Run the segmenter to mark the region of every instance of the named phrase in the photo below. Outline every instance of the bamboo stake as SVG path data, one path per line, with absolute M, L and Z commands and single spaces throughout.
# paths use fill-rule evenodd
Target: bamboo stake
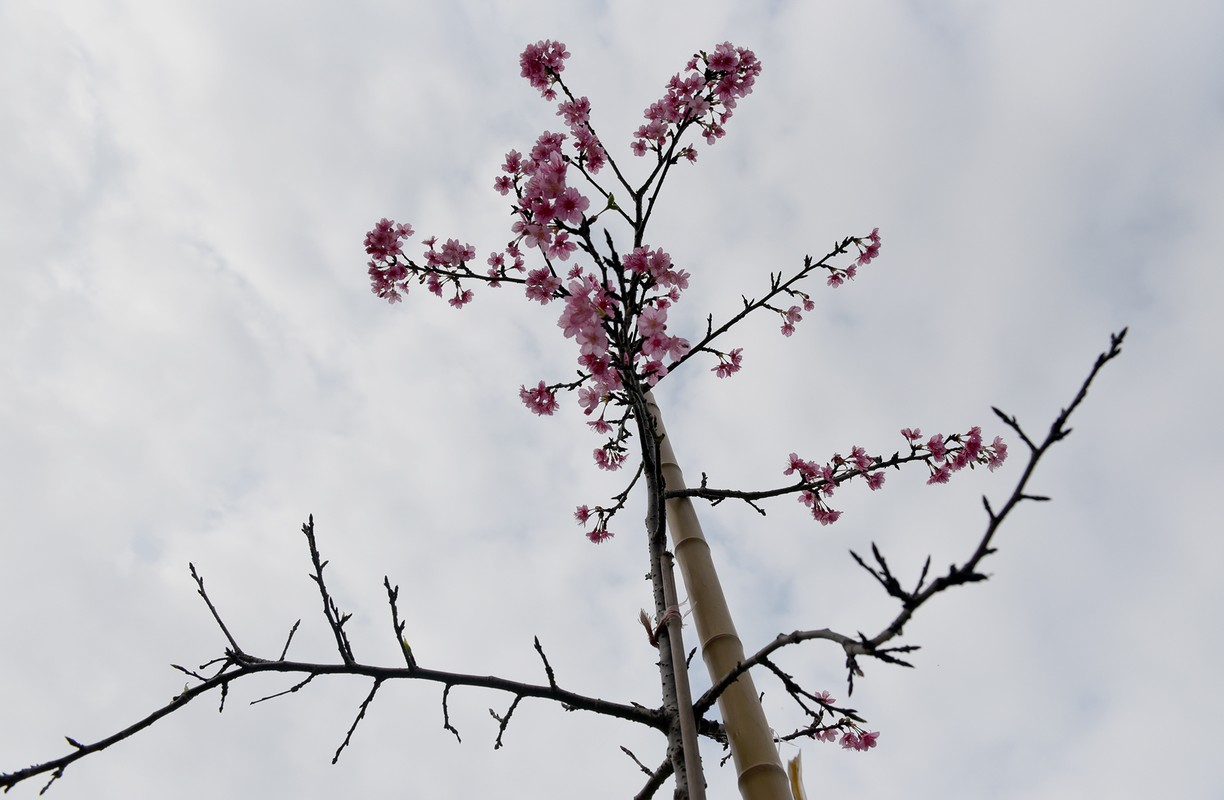
M 687 591 L 702 653 L 712 682 L 716 683 L 745 659 L 744 650 L 735 628 L 709 550 L 690 498 L 666 499 L 666 514 L 674 551 Z M 719 697 L 718 702 L 728 736 L 742 800 L 792 800 L 788 776 L 781 763 L 770 728 L 749 673 L 745 672 Z M 685 489 L 685 483 L 653 395 L 647 392 L 646 400 L 660 438 L 660 462 L 666 490 Z

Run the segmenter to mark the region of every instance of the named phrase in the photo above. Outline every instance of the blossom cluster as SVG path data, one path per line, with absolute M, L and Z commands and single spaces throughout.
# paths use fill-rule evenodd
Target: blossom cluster
M 668 311 L 688 285 L 689 273 L 675 268 L 668 253 L 642 245 L 624 256 L 615 270 L 618 280 L 573 268 L 563 289 L 554 289 L 563 299 L 563 307 L 557 323 L 565 337 L 574 339 L 579 351 L 577 359 L 583 378 L 578 393 L 578 402 L 587 416 L 604 408 L 624 389 L 625 375 L 632 374 L 648 386 L 653 386 L 669 371 L 665 359 L 678 360 L 689 352 L 690 342 L 667 332 Z M 616 469 L 621 463 L 606 448 L 596 451 L 596 462 L 601 468 Z M 537 299 L 549 302 L 543 287 L 560 285 L 551 282 L 549 274 L 539 273 Z M 602 413 L 590 426 L 599 433 L 607 433 L 611 429 Z M 543 407 L 539 402 L 529 406 L 533 411 Z
M 547 40 L 527 45 L 520 57 L 521 76 L 527 79 L 532 86 L 540 91 L 542 96 L 549 101 L 555 99 L 556 93 L 552 86 L 564 69 L 564 60 L 569 58 L 570 54 L 563 43 Z
M 881 245 L 881 240 L 878 227 L 875 227 L 869 236 L 864 239 L 855 239 L 854 242 L 860 253 L 855 262 L 845 268 L 829 267 L 830 276 L 826 279 L 828 285 L 835 288 L 841 285 L 847 280 L 852 279 L 856 276 L 858 268 L 867 265 L 878 256 Z
M 789 464 L 782 474 L 787 475 L 798 474 L 800 481 L 809 487 L 801 491 L 798 499 L 811 510 L 813 517 L 822 525 L 832 524 L 840 518 L 842 512 L 833 509 L 827 505 L 826 498 L 831 497 L 840 484 L 859 475 L 863 476 L 871 490 L 878 490 L 884 485 L 885 476 L 883 472 L 872 470 L 883 462 L 879 456 L 871 456 L 860 446 L 853 446 L 849 459 L 835 453 L 830 462 L 820 465 L 803 459 L 793 452 L 789 455 Z
M 936 433 L 923 443 L 920 429 L 903 428 L 901 433 L 910 444 L 912 454 L 926 454 L 926 462 L 931 472 L 927 485 L 948 483 L 953 472 L 980 464 L 993 471 L 1003 464 L 1008 454 L 1007 444 L 997 435 L 989 445 L 984 445 L 980 427 L 974 426 L 967 433 L 945 436 Z
M 547 257 L 566 262 L 578 246 L 570 240 L 570 232 L 576 232 L 584 222 L 590 200 L 567 182 L 570 160 L 562 151 L 567 135 L 546 131 L 538 137 L 534 146 L 526 157 L 512 149 L 506 156 L 502 169 L 503 174 L 495 177 L 494 188 L 503 195 L 515 192 L 517 201 L 513 207 L 515 219 L 511 229 L 515 236 L 509 247 L 539 248 Z
M 775 280 L 775 292 L 784 293 L 793 299 L 796 303 L 785 308 L 767 303 L 763 305 L 782 317 L 781 333 L 787 337 L 794 335 L 796 324 L 803 319 L 803 313 L 814 311 L 815 305 L 808 293 L 792 287 L 794 283 L 818 269 L 824 269 L 829 273 L 826 282 L 828 286 L 835 288 L 856 277 L 859 268 L 867 265 L 879 255 L 882 244 L 878 226 L 866 237 L 848 237 L 826 259 L 816 262 L 809 258 L 805 259 L 804 269 L 784 285 Z M 842 267 L 827 263 L 829 257 L 842 254 L 848 251 L 852 244 L 857 249 L 858 255 L 850 265 Z
M 818 741 L 831 742 L 837 741 L 840 734 L 840 744 L 845 749 L 850 749 L 864 752 L 877 746 L 877 741 L 880 735 L 878 731 L 871 732 L 848 730 L 843 730 L 836 725 L 813 733 L 813 738 Z
M 830 461 L 822 465 L 803 459 L 794 452 L 790 453 L 785 475 L 797 474 L 802 490 L 797 499 L 810 509 L 814 519 L 824 525 L 835 523 L 843 513 L 828 506 L 826 499 L 832 496 L 840 484 L 861 475 L 871 490 L 881 489 L 885 481 L 884 467 L 896 465 L 896 458 L 886 463 L 880 456 L 871 456 L 861 447 L 853 446 L 847 458 L 835 453 Z M 976 426 L 965 433 L 948 435 L 936 434 L 923 441 L 920 429 L 902 428 L 901 434 L 910 446 L 910 458 L 919 458 L 927 464 L 930 471 L 927 485 L 947 483 L 954 472 L 980 464 L 993 471 L 1003 464 L 1008 455 L 1007 444 L 997 435 L 990 445 L 983 444 L 981 428 Z
M 472 274 L 466 263 L 476 258 L 475 248 L 470 244 L 461 244 L 457 239 L 449 239 L 438 249 L 436 236 L 422 241 L 427 248 L 423 256 L 423 265 L 404 257 L 402 242 L 414 234 L 411 224 L 398 224 L 383 217 L 366 235 L 364 245 L 371 259 L 368 263 L 368 273 L 374 294 L 392 303 L 399 302 L 413 281 L 425 285 L 430 292 L 441 298 L 448 283 L 454 290 L 449 302 L 454 308 L 461 308 L 472 300 L 472 290 L 462 288 L 461 281 L 462 276 Z
M 876 731 L 870 732 L 865 731 L 848 718 L 843 718 L 840 722 L 816 731 L 811 735 L 818 741 L 831 742 L 838 741 L 839 734 L 841 746 L 845 749 L 851 749 L 861 751 L 866 751 L 876 747 L 880 733 Z M 811 696 L 819 703 L 826 708 L 831 709 L 836 700 L 828 691 L 823 691 Z M 819 719 L 823 719 L 823 710 Z
M 710 146 L 725 135 L 724 125 L 732 115 L 738 100 L 750 94 L 762 67 L 753 51 L 724 42 L 716 47 L 712 54 L 698 53 L 686 65 L 686 75 L 675 74 L 668 82 L 664 96 L 643 111 L 647 121 L 637 129 L 630 149 L 636 156 L 644 156 L 648 150 L 656 152 L 662 159 L 666 151 L 672 159 L 683 156 L 693 162 L 696 158 L 696 150 L 690 145 L 674 153 L 666 147 L 670 138 L 674 147 L 685 130 L 692 124 L 698 124 Z
M 615 535 L 606 528 L 607 520 L 610 515 L 609 510 L 599 507 L 592 509 L 585 505 L 577 506 L 574 516 L 580 525 L 586 526 L 594 515 L 595 521 L 593 528 L 585 534 L 591 542 L 598 544 L 610 538 Z

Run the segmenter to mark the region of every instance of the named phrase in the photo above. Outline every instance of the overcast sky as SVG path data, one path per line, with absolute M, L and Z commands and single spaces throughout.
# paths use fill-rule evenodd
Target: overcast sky
M 139 719 L 183 689 L 171 663 L 199 666 L 225 646 L 186 570 L 193 561 L 241 645 L 273 658 L 295 619 L 304 619 L 290 656 L 335 660 L 298 527 L 311 512 L 358 659 L 397 664 L 381 578 L 398 582 L 410 640 L 422 665 L 543 682 L 531 637 L 539 636 L 564 687 L 618 701 L 659 702 L 654 656 L 635 618 L 650 601 L 639 503 L 614 520 L 615 539 L 595 547 L 571 520 L 575 505 L 605 503 L 627 476 L 599 472 L 574 398 L 553 418 L 531 416 L 517 399 L 519 384 L 569 379 L 575 354 L 546 309 L 511 288 L 483 290 L 460 312 L 422 291 L 391 307 L 369 294 L 362 236 L 383 215 L 474 244 L 482 258 L 509 239 L 507 200 L 491 189 L 504 153 L 564 124 L 517 73 L 524 44 L 552 37 L 568 44 L 567 83 L 592 100 L 594 125 L 614 158 L 640 179 L 646 165 L 627 151 L 642 111 L 695 51 L 729 40 L 758 54 L 764 72 L 719 142 L 673 174 L 647 238 L 693 275 L 671 328 L 696 339 L 709 312 L 720 318 L 838 238 L 882 230 L 882 256 L 840 290 L 811 284 L 817 307 L 787 340 L 774 319 L 751 319 L 734 336 L 746 366 L 723 382 L 698 358 L 660 385 L 658 396 L 685 473 L 724 488 L 780 486 L 789 451 L 820 461 L 855 444 L 891 454 L 903 427 L 1007 435 L 989 407 L 1004 407 L 1038 436 L 1072 396 L 1113 330 L 1132 327 L 1123 358 L 1110 365 L 1031 487 L 1055 501 L 1021 508 L 1003 529 L 988 581 L 936 599 L 907 628 L 917 670 L 868 663 L 851 702 L 882 736 L 867 755 L 813 742 L 801 746 L 811 797 L 1220 797 L 1221 637 L 1219 477 L 1224 226 L 1224 11 L 1217 2 L 637 2 L 85 2 L 0 3 L 0 299 L 0 772 L 64 754 L 64 735 L 93 742 Z M 621 723 L 526 700 L 495 752 L 496 721 L 509 696 L 457 688 L 449 712 L 464 742 L 444 731 L 436 685 L 386 685 L 338 765 L 329 764 L 369 684 L 333 678 L 271 703 L 246 704 L 294 682 L 277 677 L 234 685 L 224 715 L 208 697 L 119 746 L 71 766 L 51 797 L 631 797 L 644 780 L 619 745 L 654 766 L 665 754 L 662 737 Z M 699 507 L 742 638 L 750 652 L 785 630 L 826 627 L 875 634 L 896 608 L 846 554 L 878 542 L 908 582 L 929 553 L 938 569 L 969 554 L 986 521 L 978 498 L 1008 493 L 1022 461 L 993 474 L 980 470 L 929 488 L 921 468 L 890 474 L 883 492 L 839 492 L 840 523 L 822 529 L 789 497 L 761 517 L 744 506 Z M 809 642 L 779 660 L 809 688 L 846 700 L 840 650 Z M 782 733 L 802 723 L 777 684 L 760 679 L 771 723 Z M 713 797 L 734 796 L 734 773 L 705 745 Z

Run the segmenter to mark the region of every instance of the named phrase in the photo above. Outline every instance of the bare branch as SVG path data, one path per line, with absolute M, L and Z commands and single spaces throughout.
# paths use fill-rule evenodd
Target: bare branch
M 546 674 L 550 687 L 557 688 L 554 671 L 549 663 L 540 643 L 538 636 L 533 637 L 534 647 L 544 664 Z
M 343 741 L 336 751 L 332 760 L 332 764 L 337 763 L 342 751 L 351 743 L 351 738 L 357 726 L 364 717 L 368 708 L 382 683 L 382 679 L 376 679 L 374 682 L 370 692 L 360 707 L 357 715 L 347 733 Z
M 313 566 L 315 571 L 311 578 L 319 588 L 323 603 L 325 616 L 335 638 L 341 658 L 347 664 L 355 663 L 351 647 L 343 627 L 350 617 L 349 613 L 341 615 L 336 604 L 329 594 L 323 578 L 323 570 L 329 562 L 321 562 L 315 539 L 314 530 L 313 515 L 310 515 L 307 523 L 302 526 L 302 532 L 306 536 Z
M 852 550 L 853 559 L 872 575 L 890 595 L 901 600 L 902 610 L 881 632 L 869 638 L 860 634 L 857 638 L 825 629 L 780 634 L 707 691 L 694 705 L 699 716 L 709 710 L 716 699 L 740 674 L 765 661 L 769 655 L 784 646 L 814 639 L 824 639 L 841 645 L 847 657 L 848 683 L 852 694 L 854 677 L 862 674 L 856 659 L 861 655 L 904 666 L 913 666 L 892 654 L 911 652 L 919 648 L 912 645 L 888 648 L 881 646 L 902 633 L 903 628 L 917 609 L 937 594 L 955 585 L 984 581 L 988 577 L 977 570 L 982 559 L 996 551 L 990 546 L 1000 526 L 1014 508 L 1023 500 L 1049 500 L 1042 496 L 1028 494 L 1024 491 L 1039 461 L 1053 445 L 1069 433 L 1066 424 L 1072 412 L 1082 403 L 1092 382 L 1105 364 L 1120 354 L 1120 345 L 1128 331 L 1124 330 L 1111 336 L 1110 348 L 1099 355 L 1071 404 L 1059 412 L 1043 442 L 1032 447 L 1029 460 L 1008 499 L 996 513 L 985 500 L 988 524 L 972 555 L 961 565 L 951 565 L 947 574 L 939 577 L 923 588 L 930 566 L 929 556 L 924 565 L 915 592 L 904 591 L 874 542 L 872 548 L 878 568 L 870 566 Z M 1030 441 L 1012 420 L 1012 424 L 1025 441 Z M 1013 419 L 995 410 L 1005 420 Z

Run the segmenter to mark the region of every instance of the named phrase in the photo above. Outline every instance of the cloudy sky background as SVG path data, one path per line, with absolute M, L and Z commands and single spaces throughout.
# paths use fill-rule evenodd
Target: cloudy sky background
M 808 791 L 866 797 L 1219 797 L 1220 638 L 1219 424 L 1224 177 L 1224 12 L 1216 2 L 541 3 L 13 2 L 0 5 L 0 499 L 0 771 L 64 754 L 63 735 L 94 742 L 143 716 L 183 688 L 170 663 L 201 665 L 225 645 L 186 572 L 193 561 L 242 646 L 274 657 L 294 619 L 304 619 L 290 656 L 334 660 L 298 527 L 311 512 L 359 660 L 396 664 L 381 577 L 399 584 L 410 639 L 424 666 L 544 681 L 531 641 L 539 635 L 565 688 L 620 701 L 657 702 L 657 671 L 635 616 L 650 601 L 638 504 L 613 521 L 618 537 L 596 548 L 571 521 L 572 508 L 620 492 L 622 476 L 599 473 L 574 399 L 554 419 L 530 416 L 516 398 L 519 384 L 571 376 L 574 353 L 546 309 L 512 289 L 484 290 L 460 313 L 422 291 L 391 308 L 368 294 L 361 237 L 381 215 L 475 244 L 482 258 L 509 238 L 506 202 L 490 188 L 504 154 L 562 123 L 517 73 L 523 44 L 550 37 L 568 44 L 567 83 L 592 99 L 595 126 L 614 157 L 640 178 L 646 165 L 627 154 L 641 112 L 694 51 L 727 40 L 756 50 L 765 71 L 718 144 L 673 174 L 648 237 L 694 276 L 671 327 L 695 339 L 707 312 L 724 319 L 768 280 L 843 236 L 882 229 L 883 255 L 846 288 L 810 287 L 818 306 L 786 340 L 773 319 L 751 319 L 735 335 L 746 369 L 724 382 L 693 361 L 657 392 L 687 475 L 731 488 L 779 486 L 788 451 L 822 460 L 855 444 L 891 454 L 902 426 L 1005 433 L 988 409 L 999 404 L 1038 436 L 1073 395 L 1111 331 L 1132 326 L 1123 357 L 1109 367 L 1031 487 L 1056 501 L 1022 508 L 1004 528 L 989 580 L 933 601 L 907 629 L 918 670 L 870 664 L 851 701 L 883 736 L 869 755 L 804 744 Z M 133 739 L 72 766 L 51 797 L 404 797 L 633 796 L 643 781 L 619 744 L 654 766 L 664 757 L 662 737 L 610 720 L 524 701 L 499 752 L 488 707 L 504 712 L 509 696 L 459 688 L 450 703 L 463 744 L 443 730 L 438 686 L 386 685 L 337 766 L 330 764 L 369 682 L 334 678 L 272 703 L 245 704 L 292 684 L 292 677 L 235 684 L 225 714 L 204 698 Z M 1010 492 L 1019 460 L 927 488 L 921 468 L 890 475 L 884 492 L 842 491 L 840 523 L 822 529 L 790 498 L 772 504 L 766 519 L 743 507 L 699 508 L 747 648 L 799 627 L 876 633 L 896 608 L 846 554 L 877 541 L 910 582 L 928 553 L 938 568 L 968 555 L 985 522 L 978 497 Z M 846 699 L 839 651 L 810 642 L 780 659 L 807 686 Z M 801 723 L 776 683 L 761 679 L 772 724 L 783 732 Z M 733 796 L 734 773 L 706 746 L 713 797 Z

